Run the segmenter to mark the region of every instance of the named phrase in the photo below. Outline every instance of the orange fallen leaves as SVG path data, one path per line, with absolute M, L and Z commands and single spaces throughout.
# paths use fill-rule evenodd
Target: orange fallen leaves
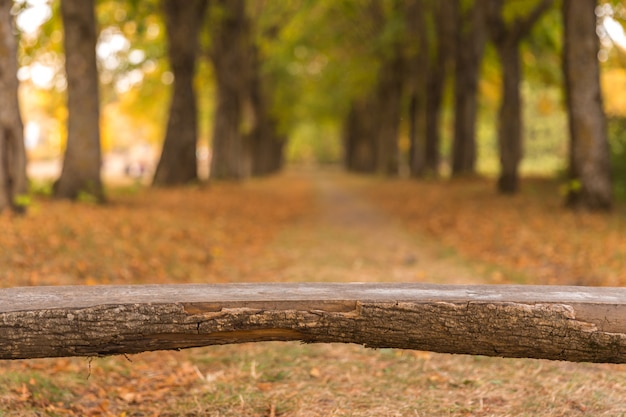
M 213 184 L 205 188 L 195 187 L 176 189 L 142 190 L 135 195 L 113 196 L 110 205 L 97 206 L 60 201 L 39 200 L 26 217 L 0 215 L 0 286 L 81 284 L 192 282 L 216 282 L 230 280 L 237 272 L 232 270 L 232 265 L 244 267 L 246 256 L 257 251 L 286 223 L 310 209 L 310 188 L 305 182 L 290 178 L 276 186 L 276 180 L 259 181 L 248 184 Z
M 529 284 L 593 285 L 614 286 L 626 285 L 626 220 L 623 207 L 618 207 L 613 214 L 596 214 L 585 212 L 573 212 L 564 208 L 556 185 L 548 181 L 528 180 L 521 194 L 514 196 L 501 196 L 496 194 L 491 181 L 480 179 L 468 179 L 444 182 L 425 182 L 402 180 L 361 184 L 366 195 L 393 216 L 398 216 L 409 229 L 432 237 L 467 258 L 487 263 L 487 268 L 496 269 L 490 273 L 494 283 L 522 281 Z

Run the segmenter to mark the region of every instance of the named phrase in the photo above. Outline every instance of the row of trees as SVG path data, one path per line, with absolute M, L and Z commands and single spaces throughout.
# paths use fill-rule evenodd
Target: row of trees
M 399 137 L 403 128 L 409 132 L 408 166 L 412 177 L 438 176 L 442 158 L 441 127 L 446 85 L 453 82 L 452 107 L 454 118 L 450 160 L 452 176 L 474 174 L 476 167 L 476 126 L 481 65 L 486 45 L 492 44 L 501 63 L 501 99 L 496 128 L 500 159 L 499 192 L 515 193 L 518 189 L 523 136 L 520 87 L 522 72 L 520 45 L 543 15 L 556 12 L 555 0 L 516 1 L 508 0 L 461 1 L 457 0 L 304 0 L 280 3 L 233 0 L 160 0 L 159 7 L 167 32 L 167 56 L 174 80 L 162 152 L 154 177 L 155 185 L 175 185 L 197 180 L 198 107 L 194 79 L 199 60 L 207 58 L 211 65 L 216 92 L 212 139 L 211 177 L 218 179 L 237 179 L 274 172 L 281 166 L 287 131 L 302 114 L 290 107 L 296 100 L 327 118 L 341 119 L 345 168 L 357 172 L 397 175 L 400 163 Z M 567 202 L 574 206 L 608 210 L 612 201 L 608 141 L 599 85 L 598 40 L 596 33 L 595 0 L 562 0 L 560 7 L 563 45 L 562 66 L 570 125 L 569 187 Z M 68 112 L 67 143 L 61 176 L 54 186 L 56 196 L 74 199 L 85 192 L 99 200 L 105 199 L 100 174 L 101 159 L 98 69 L 96 64 L 97 22 L 93 1 L 60 0 L 60 13 L 63 23 Z M 21 119 L 17 107 L 17 65 L 11 1 L 0 0 L 2 37 L 0 87 L 5 103 L 15 103 L 1 109 L 0 168 L 0 207 L 18 208 L 27 187 Z M 327 78 L 336 80 L 332 91 L 324 92 L 324 105 L 299 97 L 306 88 L 294 78 L 304 64 L 308 73 L 317 74 L 329 58 L 339 63 Z M 324 25 L 309 25 L 309 16 L 324 15 Z M 301 36 L 287 37 L 298 24 Z M 323 44 L 324 54 L 315 52 Z
M 260 70 L 259 52 L 253 38 L 253 31 L 244 0 L 216 0 L 209 5 L 208 0 L 179 1 L 163 0 L 160 4 L 166 25 L 168 58 L 174 78 L 172 98 L 162 152 L 154 178 L 154 185 L 177 185 L 197 180 L 196 152 L 198 135 L 197 101 L 194 83 L 197 57 L 200 53 L 199 34 L 205 22 L 209 21 L 211 44 L 207 52 L 212 61 L 217 85 L 217 103 L 213 139 L 212 177 L 218 179 L 237 179 L 252 175 L 264 175 L 278 170 L 281 166 L 284 140 L 278 133 L 277 124 L 269 109 L 265 80 Z M 94 1 L 64 0 L 59 3 L 64 30 L 65 69 L 67 82 L 67 104 L 68 112 L 67 141 L 61 174 L 54 186 L 54 193 L 57 197 L 74 199 L 86 194 L 99 201 L 105 200 L 100 168 L 102 163 L 100 129 L 100 100 L 96 49 L 98 33 Z M 22 208 L 20 197 L 27 192 L 23 130 L 17 103 L 18 80 L 12 2 L 2 1 L 2 76 L 1 93 L 6 94 L 4 103 L 15 103 L 3 108 L 2 120 L 5 135 L 0 145 L 0 208 L 11 207 L 17 210 Z
M 496 129 L 500 160 L 499 191 L 503 193 L 516 193 L 519 187 L 519 167 L 523 154 L 522 101 L 520 89 L 522 78 L 521 43 L 544 13 L 556 6 L 553 0 L 519 2 L 517 11 L 512 3 L 504 0 L 487 0 L 471 2 L 411 0 L 394 2 L 395 9 L 388 9 L 387 13 L 407 17 L 406 30 L 380 54 L 381 65 L 374 88 L 353 101 L 347 118 L 345 134 L 345 164 L 348 169 L 359 172 L 397 173 L 398 167 L 398 152 L 397 129 L 403 111 L 408 111 L 410 147 L 409 156 L 410 174 L 415 177 L 439 174 L 441 141 L 440 136 L 442 101 L 446 80 L 453 80 L 453 101 L 454 123 L 451 156 L 452 176 L 472 174 L 476 171 L 476 124 L 478 109 L 477 93 L 485 45 L 490 41 L 499 57 L 501 72 L 501 96 Z M 571 139 L 569 169 L 568 204 L 597 209 L 609 209 L 612 200 L 609 151 L 599 83 L 598 42 L 594 0 L 564 0 L 561 7 L 564 28 L 563 65 Z M 371 2 L 374 7 L 362 17 L 381 31 L 385 28 L 377 23 L 383 13 L 380 3 Z M 403 110 L 401 104 L 403 91 L 408 96 L 409 106 Z

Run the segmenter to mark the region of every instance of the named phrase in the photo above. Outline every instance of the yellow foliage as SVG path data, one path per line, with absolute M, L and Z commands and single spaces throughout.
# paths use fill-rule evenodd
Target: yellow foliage
M 618 116 L 626 116 L 626 95 L 622 92 L 626 91 L 626 69 L 620 68 L 611 68 L 602 72 L 601 83 L 603 94 L 605 110 L 607 114 Z

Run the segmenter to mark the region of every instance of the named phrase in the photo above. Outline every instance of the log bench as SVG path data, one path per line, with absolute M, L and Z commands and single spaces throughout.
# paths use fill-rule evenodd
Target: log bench
M 272 341 L 331 342 L 354 343 L 373 348 L 398 348 L 448 353 L 590 362 L 626 363 L 626 288 L 489 285 L 443 285 L 416 283 L 251 283 L 247 284 L 212 284 L 26 287 L 0 289 L 0 359 L 16 359 L 69 356 L 98 356 L 249 342 Z

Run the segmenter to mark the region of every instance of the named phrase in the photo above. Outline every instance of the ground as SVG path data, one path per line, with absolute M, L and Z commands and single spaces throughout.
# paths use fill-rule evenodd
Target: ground
M 535 184 L 519 197 L 497 198 L 489 181 L 473 180 L 457 183 L 394 181 L 348 176 L 331 170 L 321 173 L 301 170 L 276 177 L 239 184 L 228 183 L 171 190 L 131 190 L 113 192 L 107 207 L 37 199 L 26 218 L 0 216 L 0 242 L 5 249 L 0 255 L 1 286 L 118 283 L 286 281 L 418 281 L 444 283 L 496 283 L 501 282 L 622 284 L 623 214 L 610 217 L 567 213 L 558 207 L 558 195 L 546 194 L 543 183 Z M 491 358 L 386 349 L 372 350 L 350 345 L 304 345 L 296 343 L 260 343 L 194 349 L 178 352 L 155 352 L 126 357 L 50 359 L 0 362 L 0 416 L 176 416 L 626 416 L 626 366 Z M 599 255 L 605 255 L 604 268 L 595 268 Z

